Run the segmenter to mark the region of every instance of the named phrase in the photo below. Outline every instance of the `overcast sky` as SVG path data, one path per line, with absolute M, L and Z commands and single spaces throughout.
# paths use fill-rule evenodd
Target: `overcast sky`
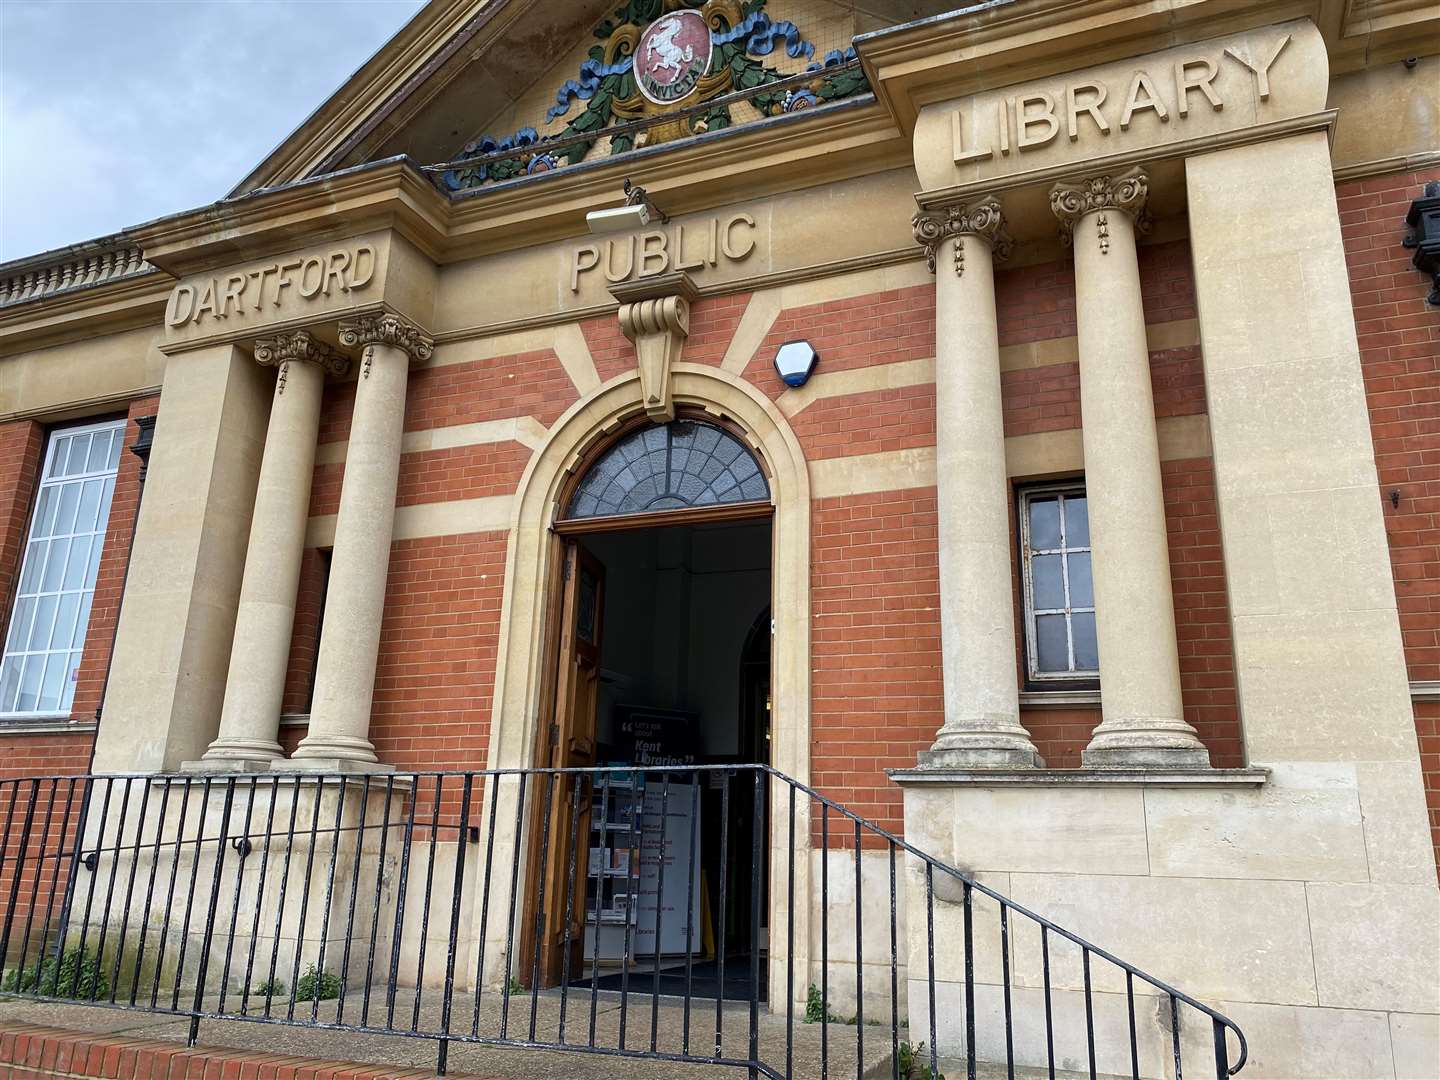
M 103 235 L 221 198 L 419 9 L 422 0 L 0 0 L 0 262 Z

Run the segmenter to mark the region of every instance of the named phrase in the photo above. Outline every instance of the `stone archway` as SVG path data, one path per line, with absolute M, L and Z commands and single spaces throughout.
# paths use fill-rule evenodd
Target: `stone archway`
M 540 719 L 550 567 L 557 538 L 551 530 L 565 484 L 596 443 L 645 410 L 638 371 L 609 380 L 560 416 L 520 479 L 511 525 L 487 762 L 489 769 L 530 768 Z M 808 785 L 810 769 L 810 487 L 807 467 L 799 443 L 784 416 L 766 396 L 740 378 L 716 367 L 678 362 L 671 371 L 673 401 L 733 422 L 769 470 L 774 505 L 772 579 L 775 628 L 771 740 L 772 764 L 778 770 Z M 796 862 L 794 912 L 788 911 L 788 897 L 778 889 L 771 895 L 771 985 L 778 985 L 788 945 L 783 935 L 793 916 L 796 965 L 807 971 L 809 924 L 810 833 L 807 809 L 797 813 L 795 850 L 790 849 L 788 828 L 771 827 L 772 880 L 784 880 L 791 859 Z M 505 928 L 492 919 L 485 947 L 485 982 L 503 983 Z M 503 865 L 514 856 L 507 837 L 499 837 L 494 857 Z M 515 802 L 501 791 L 498 810 L 502 822 L 515 814 Z M 508 882 L 490 896 L 491 910 L 508 903 Z M 784 1003 L 772 998 L 772 1009 Z
M 563 486 L 588 449 L 633 416 L 644 413 L 639 375 L 632 372 L 611 380 L 569 410 L 555 424 L 521 479 L 511 529 L 487 764 L 491 768 L 529 767 L 539 713 L 547 575 L 557 502 Z M 774 693 L 776 717 L 772 734 L 775 767 L 805 784 L 809 776 L 810 686 L 809 639 L 810 543 L 810 499 L 808 474 L 800 446 L 784 417 L 764 395 L 735 376 L 707 365 L 675 364 L 672 388 L 674 400 L 732 420 L 746 433 L 747 441 L 769 468 L 775 511 L 774 597 L 776 615 Z

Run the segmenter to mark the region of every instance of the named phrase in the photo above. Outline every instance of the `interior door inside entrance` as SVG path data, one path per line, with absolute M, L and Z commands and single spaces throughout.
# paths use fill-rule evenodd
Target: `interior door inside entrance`
M 768 519 L 605 531 L 565 537 L 556 626 L 555 711 L 544 762 L 554 767 L 595 770 L 562 776 L 533 803 L 549 810 L 532 818 L 544 883 L 541 977 L 548 986 L 567 980 L 610 989 L 678 993 L 681 973 L 697 996 L 748 997 L 748 956 L 765 951 L 767 932 L 751 918 L 752 894 L 769 892 L 765 862 L 751 857 L 756 841 L 766 851 L 764 806 L 757 822 L 751 774 L 726 775 L 719 767 L 769 762 L 770 524 Z

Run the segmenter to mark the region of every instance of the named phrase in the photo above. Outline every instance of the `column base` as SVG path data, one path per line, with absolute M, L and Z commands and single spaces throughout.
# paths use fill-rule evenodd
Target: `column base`
M 1088 749 L 1082 750 L 1082 767 L 1109 767 L 1135 767 L 1204 769 L 1210 767 L 1209 752 L 1202 746 L 1197 748 L 1123 747 Z
M 949 769 L 992 768 L 1004 769 L 1023 768 L 1044 768 L 1045 764 L 1040 754 L 1033 749 L 968 747 L 922 750 L 918 755 L 918 768 L 923 769 Z
M 1155 767 L 1208 768 L 1210 764 L 1208 749 L 1201 743 L 1193 727 L 1183 720 L 1170 717 L 1137 717 L 1104 721 L 1094 732 L 1088 745 L 1082 752 L 1082 767 Z
M 261 738 L 229 737 L 221 735 L 214 740 L 201 759 L 181 764 L 181 771 L 187 773 L 256 773 L 268 771 L 272 762 L 284 759 L 282 747 L 274 740 Z
M 364 767 L 362 771 L 377 765 L 378 760 L 372 743 L 365 737 L 315 731 L 315 718 L 312 711 L 311 722 L 311 732 L 304 737 L 288 760 L 292 762 L 316 762 L 323 763 L 339 761 Z M 320 765 L 305 764 L 295 766 L 310 771 L 318 771 Z

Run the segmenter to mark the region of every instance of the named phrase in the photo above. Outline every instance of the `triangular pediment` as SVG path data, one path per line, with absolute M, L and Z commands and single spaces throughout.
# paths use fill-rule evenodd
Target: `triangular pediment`
M 627 0 L 432 0 L 235 189 L 234 195 L 403 154 L 427 165 L 561 135 L 588 132 L 628 120 L 696 105 L 714 97 L 814 70 L 816 78 L 807 85 L 788 83 L 781 91 L 639 137 L 638 142 L 662 142 L 852 95 L 866 90 L 858 69 L 831 71 L 845 57 L 855 35 L 947 8 L 946 2 L 919 4 L 880 0 Z M 500 169 L 460 170 L 445 179 L 452 190 L 624 149 L 603 139 L 596 143 L 523 158 Z M 687 73 L 695 87 L 667 105 L 662 81 L 673 79 L 687 49 L 711 53 L 706 69 Z M 642 79 L 661 92 L 647 95 L 637 84 L 634 51 L 647 29 L 679 12 L 679 30 L 658 29 Z

